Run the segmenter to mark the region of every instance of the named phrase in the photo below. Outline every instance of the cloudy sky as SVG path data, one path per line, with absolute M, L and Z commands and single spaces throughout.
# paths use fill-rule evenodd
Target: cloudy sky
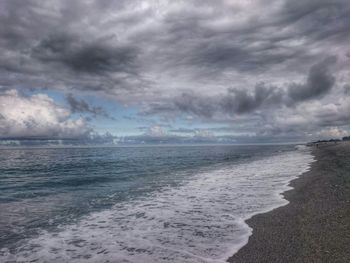
M 340 137 L 350 134 L 350 2 L 346 0 L 182 0 L 175 1 L 157 0 L 63 0 L 41 1 L 1 0 L 0 8 L 0 140 L 60 140 L 92 142 L 139 143 L 220 142 L 227 143 L 307 141 L 321 138 Z

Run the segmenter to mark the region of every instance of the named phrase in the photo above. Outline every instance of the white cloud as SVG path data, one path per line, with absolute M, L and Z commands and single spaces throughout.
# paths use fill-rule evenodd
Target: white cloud
M 345 130 L 338 127 L 331 127 L 324 129 L 319 132 L 318 131 L 318 136 L 322 137 L 323 138 L 335 138 L 339 139 L 346 136 L 349 136 L 349 132 Z
M 146 133 L 146 135 L 153 137 L 163 137 L 167 135 L 167 133 L 161 126 L 155 125 L 150 127 L 149 127 Z
M 199 130 L 195 130 L 194 133 L 194 137 L 201 138 L 213 138 L 214 136 L 213 132 L 209 131 L 210 130 L 201 129 Z
M 45 94 L 38 94 L 30 96 L 25 96 L 21 95 L 15 90 L 10 90 L 0 94 L 0 138 L 77 138 L 87 133 L 89 129 L 82 118 L 73 119 L 69 110 L 54 102 L 53 99 Z

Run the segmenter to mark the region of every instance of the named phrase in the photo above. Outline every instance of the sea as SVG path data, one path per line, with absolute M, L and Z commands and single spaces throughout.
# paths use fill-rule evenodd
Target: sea
M 242 146 L 216 145 L 202 146 L 85 147 L 9 148 L 0 149 L 0 262 L 99 262 L 123 262 L 142 263 L 165 262 L 194 263 L 198 262 L 223 263 L 247 243 L 252 230 L 244 221 L 255 215 L 288 204 L 282 193 L 290 189 L 289 182 L 308 170 L 314 158 L 307 147 L 300 145 L 248 145 Z

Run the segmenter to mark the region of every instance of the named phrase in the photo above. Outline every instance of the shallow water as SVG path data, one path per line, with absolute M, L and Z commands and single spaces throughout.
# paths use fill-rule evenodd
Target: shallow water
M 246 243 L 252 231 L 243 221 L 257 213 L 264 212 L 287 203 L 280 195 L 287 187 L 288 182 L 307 170 L 313 159 L 308 149 L 291 146 L 192 146 L 170 147 L 87 148 L 0 149 L 0 261 L 75 262 L 122 262 L 223 262 Z

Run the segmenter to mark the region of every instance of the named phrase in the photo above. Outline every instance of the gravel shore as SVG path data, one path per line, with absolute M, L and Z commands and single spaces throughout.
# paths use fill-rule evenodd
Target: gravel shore
M 253 228 L 253 234 L 250 238 L 248 244 L 227 261 L 234 263 L 272 263 L 276 262 L 287 263 L 350 263 L 350 142 L 342 142 L 337 144 L 325 144 L 313 149 L 313 153 L 317 161 L 312 164 L 311 170 L 292 182 L 291 185 L 294 189 L 284 193 L 285 198 L 291 202 L 287 205 L 276 209 L 268 213 L 257 215 L 247 221 L 248 225 Z

